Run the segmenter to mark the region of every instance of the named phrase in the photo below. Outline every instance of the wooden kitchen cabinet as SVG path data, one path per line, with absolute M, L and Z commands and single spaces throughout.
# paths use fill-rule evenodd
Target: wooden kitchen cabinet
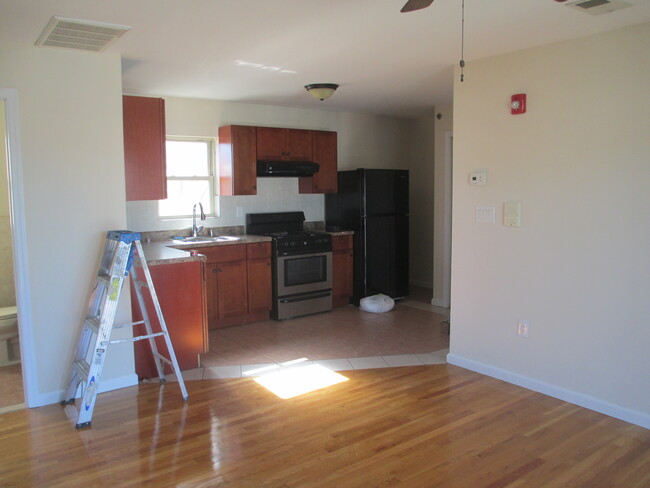
M 280 128 L 256 127 L 256 142 L 257 160 L 269 160 L 300 161 L 312 161 L 312 135 L 310 130 Z
M 272 275 L 271 252 L 271 243 L 269 242 L 247 244 L 248 302 L 248 310 L 250 314 L 263 313 L 268 313 L 272 307 Z
M 251 126 L 234 126 L 219 127 L 219 178 L 220 192 L 221 196 L 244 195 L 255 195 L 257 191 L 256 183 L 257 179 L 256 164 L 257 159 L 256 146 L 256 128 Z
M 262 243 L 238 244 L 197 248 L 195 252 L 205 255 L 207 259 L 204 265 L 206 277 L 207 311 L 208 328 L 213 329 L 268 319 L 271 303 L 271 242 Z
M 219 246 L 200 248 L 196 251 L 206 256 L 207 260 L 205 264 L 207 300 L 208 306 L 208 325 L 210 329 L 219 327 L 230 319 L 246 314 L 248 309 L 246 257 L 246 246 L 242 244 Z
M 143 200 L 158 200 L 167 198 L 166 167 L 166 155 L 165 146 L 166 142 L 165 111 L 164 100 L 159 98 L 128 96 L 123 96 L 123 122 L 124 140 L 126 201 Z
M 169 334 L 181 370 L 187 370 L 199 367 L 199 355 L 208 351 L 206 291 L 203 263 L 197 261 L 191 262 L 148 266 Z M 134 342 L 136 372 L 140 379 L 158 377 L 150 346 L 147 340 Z M 161 330 L 153 303 L 148 292 L 144 290 L 143 297 L 154 333 Z M 142 321 L 142 314 L 132 282 L 130 279 L 131 287 L 131 302 L 133 321 Z M 163 337 L 155 338 L 159 352 L 165 356 L 170 357 Z M 134 336 L 146 335 L 145 326 L 141 324 L 134 326 Z M 138 267 L 138 276 L 142 279 L 144 274 Z M 165 366 L 165 374 L 171 373 L 169 366 Z
M 353 235 L 332 236 L 332 301 L 333 307 L 348 305 L 353 294 Z
M 299 189 L 300 193 L 336 193 L 338 180 L 337 169 L 337 133 L 330 131 L 312 131 L 312 160 L 319 164 L 319 171 L 311 177 L 301 177 L 299 183 Z

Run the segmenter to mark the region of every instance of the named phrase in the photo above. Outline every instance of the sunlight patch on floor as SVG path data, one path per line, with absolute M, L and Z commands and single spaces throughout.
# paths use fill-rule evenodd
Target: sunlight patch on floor
M 298 366 L 284 369 L 255 378 L 256 382 L 270 391 L 282 399 L 289 399 L 307 393 L 334 385 L 348 380 L 348 378 L 325 367 L 317 364 L 312 364 L 304 366 Z

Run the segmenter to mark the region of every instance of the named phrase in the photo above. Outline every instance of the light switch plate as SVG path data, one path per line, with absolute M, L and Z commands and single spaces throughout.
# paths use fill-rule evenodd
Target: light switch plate
M 504 202 L 503 213 L 503 225 L 511 227 L 521 227 L 521 222 L 522 206 L 521 202 L 516 201 Z
M 476 208 L 476 222 L 487 223 L 496 223 L 496 207 L 492 206 L 481 206 Z

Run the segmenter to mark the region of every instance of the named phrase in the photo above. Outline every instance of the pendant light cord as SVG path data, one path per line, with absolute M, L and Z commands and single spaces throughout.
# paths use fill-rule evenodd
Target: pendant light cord
M 464 57 L 464 21 L 465 23 L 464 14 L 464 5 L 465 1 L 462 0 L 462 7 L 461 30 L 461 55 L 460 66 L 461 70 L 460 81 L 463 82 L 464 80 L 464 68 L 465 64 Z

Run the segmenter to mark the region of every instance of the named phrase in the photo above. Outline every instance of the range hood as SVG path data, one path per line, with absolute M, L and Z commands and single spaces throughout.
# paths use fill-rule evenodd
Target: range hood
M 257 160 L 257 177 L 308 177 L 319 171 L 319 164 L 309 161 L 275 161 Z

